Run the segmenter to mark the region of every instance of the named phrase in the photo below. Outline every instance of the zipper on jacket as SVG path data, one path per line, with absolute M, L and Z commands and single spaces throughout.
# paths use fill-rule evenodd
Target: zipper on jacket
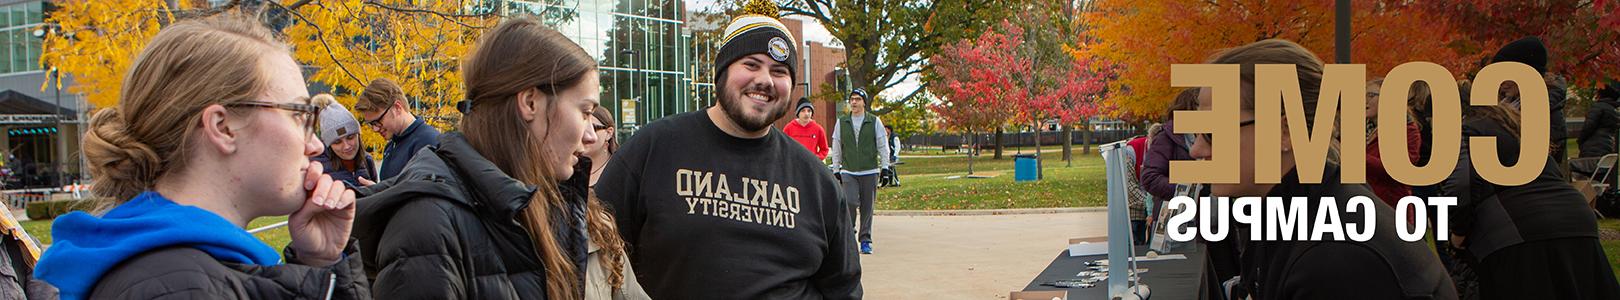
M 333 298 L 336 286 L 336 274 L 329 274 L 329 281 L 328 288 L 325 295 L 324 299 L 329 300 Z

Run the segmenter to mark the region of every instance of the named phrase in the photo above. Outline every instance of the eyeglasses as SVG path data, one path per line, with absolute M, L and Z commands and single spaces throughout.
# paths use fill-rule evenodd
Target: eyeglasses
M 1192 136 L 1194 137 L 1193 141 L 1195 142 L 1199 140 L 1212 144 L 1212 135 L 1209 133 L 1197 133 Z M 1254 124 L 1256 120 L 1250 119 L 1251 120 L 1246 120 L 1239 123 L 1240 128 L 1249 126 Z
M 379 115 L 376 119 L 370 120 L 365 121 L 365 124 L 373 128 L 379 128 L 382 126 L 381 122 L 387 115 L 391 110 L 394 105 L 390 104 L 385 109 L 383 113 Z
M 245 101 L 234 103 L 226 104 L 225 107 L 246 107 L 269 108 L 285 110 L 294 112 L 294 117 L 302 120 L 305 133 L 312 136 L 319 134 L 319 117 L 322 107 L 310 104 L 290 103 L 275 103 L 256 101 Z M 307 97 L 302 101 L 310 101 Z

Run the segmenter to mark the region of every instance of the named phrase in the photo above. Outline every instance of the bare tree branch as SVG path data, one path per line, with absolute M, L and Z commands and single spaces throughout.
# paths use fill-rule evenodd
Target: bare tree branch
M 174 15 L 176 20 L 178 20 L 205 17 L 215 15 L 235 8 L 241 4 L 242 0 L 233 0 L 222 5 L 205 9 L 181 9 L 169 8 L 168 12 Z
M 889 113 L 902 107 L 913 98 L 925 91 L 928 87 L 928 83 L 924 82 L 918 86 L 918 88 L 907 95 L 893 101 L 886 101 L 885 105 L 879 109 L 873 110 L 873 114 L 881 116 Z
M 308 4 L 313 1 L 311 0 L 300 0 L 290 4 L 285 5 L 281 6 L 289 10 L 295 10 L 302 7 L 304 5 Z
M 414 8 L 397 7 L 388 5 L 375 0 L 366 0 L 365 4 L 374 6 L 398 12 L 411 13 L 423 13 L 435 15 L 444 19 L 462 26 L 468 28 L 485 29 L 485 26 L 473 26 L 462 22 L 458 19 L 470 17 L 475 18 L 483 18 L 495 15 L 494 11 L 476 14 L 449 14 L 437 11 Z
M 364 85 L 367 83 L 348 70 L 346 66 L 332 54 L 332 48 L 324 37 L 324 30 L 315 25 L 316 23 L 310 20 L 301 13 L 295 10 L 287 9 L 288 13 L 299 18 L 313 27 L 315 27 L 316 39 L 320 41 L 324 48 L 326 48 L 328 56 L 339 68 L 342 72 L 353 80 L 358 85 Z M 281 4 L 271 1 L 274 5 L 281 6 Z
M 788 16 L 792 16 L 794 15 L 810 17 L 817 20 L 821 22 L 830 24 L 831 20 L 826 18 L 827 17 L 815 12 L 806 11 L 800 8 L 788 6 L 781 6 L 780 9 Z

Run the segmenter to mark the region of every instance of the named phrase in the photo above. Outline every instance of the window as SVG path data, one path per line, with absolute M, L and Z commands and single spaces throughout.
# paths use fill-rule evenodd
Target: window
M 13 48 L 11 40 L 12 35 L 4 31 L 0 31 L 0 47 L 4 47 L 0 51 L 0 73 L 12 73 L 12 67 L 11 60 L 9 59 L 11 51 Z
M 41 1 L 14 4 L 0 7 L 0 46 L 6 49 L 0 49 L 0 73 L 14 73 L 36 71 L 42 70 L 39 60 L 39 56 L 42 51 L 42 41 L 43 37 L 34 35 L 34 31 L 41 28 L 41 24 L 43 20 L 43 5 Z

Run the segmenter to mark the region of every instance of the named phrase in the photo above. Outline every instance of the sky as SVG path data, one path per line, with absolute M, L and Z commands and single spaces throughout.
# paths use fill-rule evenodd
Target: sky
M 811 18 L 799 16 L 791 16 L 790 18 L 800 19 L 806 21 L 804 37 L 805 41 L 828 43 L 834 40 L 829 31 L 824 28 L 819 22 Z M 920 86 L 918 82 L 918 77 L 914 75 L 910 79 L 884 91 L 880 96 L 888 99 L 892 99 L 905 96 L 916 90 Z M 696 11 L 701 11 L 715 7 L 717 4 L 717 0 L 684 0 L 689 10 Z

